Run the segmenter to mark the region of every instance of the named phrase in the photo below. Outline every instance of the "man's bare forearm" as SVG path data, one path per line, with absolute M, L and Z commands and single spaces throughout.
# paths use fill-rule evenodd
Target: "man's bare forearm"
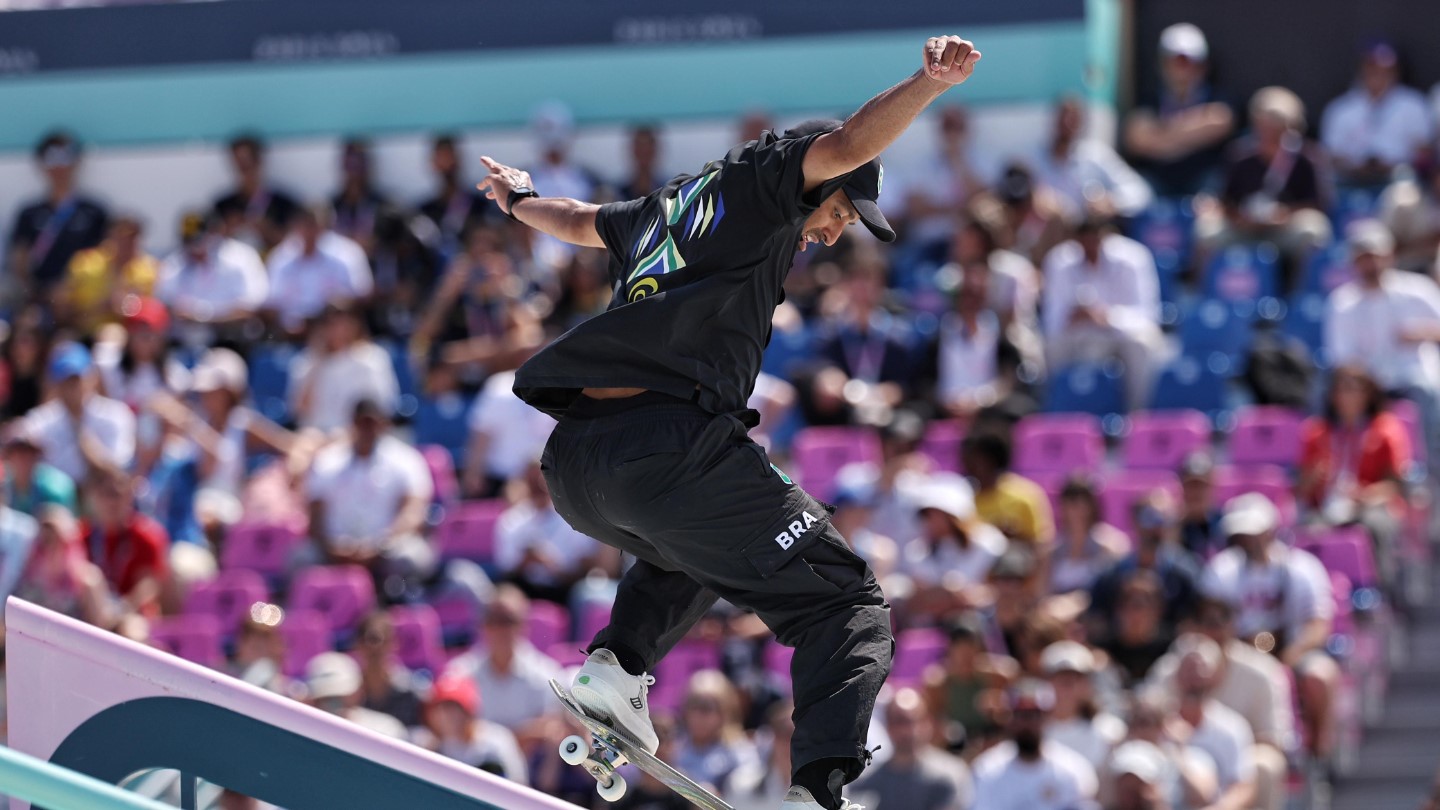
M 901 82 L 878 94 L 861 106 L 835 133 L 842 145 L 842 152 L 851 157 L 860 165 L 878 156 L 912 124 L 926 108 L 952 86 L 929 77 L 922 71 L 917 71 Z
M 596 216 L 599 206 L 568 198 L 554 197 L 523 198 L 516 203 L 513 214 L 521 222 L 544 233 L 571 244 L 590 247 L 605 247 L 596 227 Z

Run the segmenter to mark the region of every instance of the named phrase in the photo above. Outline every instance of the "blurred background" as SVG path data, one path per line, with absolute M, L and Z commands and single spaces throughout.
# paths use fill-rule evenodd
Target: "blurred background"
M 570 727 L 546 691 L 605 622 L 624 558 L 568 528 L 550 504 L 537 459 L 552 423 L 510 394 L 513 369 L 548 340 L 609 304 L 604 255 L 535 236 L 474 192 L 482 154 L 530 170 L 540 193 L 602 202 L 640 197 L 749 139 L 817 116 L 841 117 L 914 70 L 926 36 L 955 32 L 977 43 L 985 60 L 888 150 L 882 204 L 901 238 L 884 246 L 862 232 L 797 257 L 753 399 L 772 461 L 837 510 L 833 519 L 878 574 L 896 610 L 897 662 L 873 724 L 878 760 L 852 793 L 871 808 L 1430 808 L 1439 727 L 1440 615 L 1432 605 L 1435 461 L 1440 455 L 1440 61 L 1430 4 L 1418 1 L 973 0 L 967 3 L 575 2 L 498 5 L 453 1 L 0 2 L 0 462 L 0 588 L 585 806 L 601 806 L 589 777 L 554 754 Z M 722 604 L 662 663 L 653 695 L 667 758 L 741 807 L 777 807 L 788 783 L 788 654 L 755 618 Z M 1043 788 L 1012 770 L 1019 751 L 1038 739 L 1064 786 Z M 636 778 L 622 808 L 681 807 L 659 785 Z M 135 788 L 180 805 L 179 773 L 137 774 Z M 264 808 L 263 801 L 206 785 L 198 806 Z

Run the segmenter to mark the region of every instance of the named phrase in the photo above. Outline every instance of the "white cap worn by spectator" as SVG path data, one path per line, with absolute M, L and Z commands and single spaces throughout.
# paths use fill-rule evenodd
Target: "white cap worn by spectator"
M 1183 56 L 1197 62 L 1208 60 L 1208 42 L 1202 31 L 1192 23 L 1183 22 L 1171 25 L 1162 31 L 1160 38 L 1160 49 L 1163 54 Z
M 1260 89 L 1253 95 L 1250 104 L 1251 119 L 1266 115 L 1273 116 L 1283 122 L 1287 128 L 1302 133 L 1306 125 L 1305 108 L 1302 100 L 1291 90 L 1278 86 L 1268 86 Z
M 1222 536 L 1231 537 L 1238 535 L 1255 536 L 1264 535 L 1278 527 L 1280 518 L 1278 510 L 1270 499 L 1262 493 L 1252 492 L 1234 497 L 1226 503 L 1225 512 L 1220 525 Z
M 1095 668 L 1094 654 L 1082 644 L 1069 640 L 1062 640 L 1047 646 L 1042 653 L 1040 664 L 1042 670 L 1047 676 L 1062 672 L 1075 672 L 1083 674 L 1091 674 Z
M 975 504 L 973 490 L 968 482 L 960 476 L 951 474 L 937 474 L 919 488 L 914 497 L 914 504 L 917 512 L 929 509 L 933 509 L 961 519 L 969 519 L 975 515 Z
M 1351 256 L 1371 255 L 1382 256 L 1393 255 L 1395 247 L 1394 239 L 1388 227 L 1377 219 L 1363 219 L 1352 223 L 1346 228 L 1346 243 Z
M 1117 778 L 1124 774 L 1132 774 L 1148 785 L 1157 785 L 1165 776 L 1168 769 L 1168 762 L 1164 753 L 1154 744 L 1144 740 L 1130 740 L 1118 746 L 1112 756 L 1111 769 Z
M 362 682 L 359 664 L 347 654 L 336 652 L 326 652 L 316 656 L 307 664 L 305 681 L 308 696 L 313 700 L 349 697 L 359 690 Z
M 192 377 L 192 390 L 198 393 L 220 390 L 230 391 L 238 396 L 243 395 L 248 387 L 248 370 L 244 359 L 234 351 L 223 348 L 216 348 L 208 351 L 197 365 Z

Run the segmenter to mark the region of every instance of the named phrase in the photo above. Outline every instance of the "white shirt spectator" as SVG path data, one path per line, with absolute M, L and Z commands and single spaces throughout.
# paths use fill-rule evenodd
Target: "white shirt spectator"
M 889 218 L 903 218 L 913 198 L 920 197 L 929 206 L 945 212 L 958 211 L 967 203 L 974 189 L 970 189 L 951 163 L 939 150 L 938 144 L 935 153 L 909 171 L 897 171 L 894 178 L 884 177 L 885 192 L 880 196 L 880 204 Z M 949 239 L 954 229 L 954 216 L 946 213 L 933 213 L 916 219 L 910 226 L 910 239 L 923 243 Z M 989 183 L 999 176 L 999 168 L 994 160 L 971 146 L 966 149 L 964 161 L 980 183 Z
M 540 509 L 528 498 L 507 508 L 498 519 L 495 530 L 495 561 L 501 572 L 507 574 L 518 574 L 530 583 L 545 586 L 562 584 L 548 570 L 537 564 L 528 565 L 523 570 L 519 567 L 526 551 L 533 548 L 542 551 L 550 558 L 567 565 L 564 573 L 577 575 L 576 567 L 595 553 L 599 546 L 597 541 L 575 530 L 550 506 Z
M 140 366 L 127 373 L 122 367 L 123 345 L 112 342 L 98 343 L 93 352 L 94 360 L 107 396 L 125 404 L 135 411 L 139 411 L 158 393 L 164 392 L 179 395 L 185 393 L 189 386 L 189 372 L 182 364 L 172 359 L 164 360 L 164 375 L 151 364 Z
M 88 466 L 80 448 L 75 424 L 61 402 L 53 400 L 35 408 L 25 417 L 26 429 L 41 447 L 47 462 L 77 482 L 86 480 Z M 131 409 L 121 402 L 98 395 L 92 395 L 84 404 L 81 419 L 81 429 L 96 440 L 108 462 L 121 469 L 128 469 L 134 458 L 136 446 L 136 419 Z
M 1220 552 L 1207 565 L 1201 577 L 1201 589 L 1206 595 L 1227 601 L 1236 606 L 1236 634 L 1242 638 L 1248 638 L 1260 632 L 1283 632 L 1290 641 L 1299 637 L 1306 623 L 1317 618 L 1331 619 L 1334 611 L 1333 594 L 1328 573 L 1317 558 L 1305 551 L 1292 548 L 1277 540 L 1270 545 L 1268 562 L 1263 564 L 1250 563 L 1241 547 L 1233 547 Z
M 978 316 L 976 331 L 968 334 L 959 318 L 947 317 L 942 321 L 939 340 L 937 394 L 940 402 L 949 402 L 966 397 L 981 397 L 987 391 L 994 392 L 998 369 L 998 353 L 1002 330 L 999 319 L 994 313 L 987 311 Z
M 384 410 L 393 412 L 399 400 L 399 385 L 390 355 L 384 349 L 373 342 L 362 340 L 341 351 L 316 358 L 312 350 L 301 352 L 291 361 L 289 392 L 301 427 L 316 428 L 327 432 L 346 427 L 351 423 L 355 405 L 365 399 L 373 400 Z M 302 393 L 309 390 L 308 407 L 299 407 Z
M 1255 776 L 1254 760 L 1251 752 L 1254 742 L 1250 727 L 1241 716 L 1214 699 L 1208 699 L 1204 707 L 1202 722 L 1195 728 L 1187 744 L 1208 754 L 1214 760 L 1219 787 L 1223 791 L 1237 783 L 1252 781 Z
M 528 768 L 526 759 L 513 732 L 497 723 L 482 719 L 475 721 L 474 737 L 468 742 L 449 740 L 439 741 L 435 748 L 441 755 L 464 763 L 469 766 L 488 770 L 497 769 L 507 780 L 521 784 L 528 784 Z M 423 735 L 417 735 L 416 741 L 423 744 L 431 735 L 426 731 Z M 488 713 L 491 708 L 487 700 L 485 709 Z
M 1124 722 L 1113 715 L 1102 712 L 1089 721 L 1080 716 L 1067 720 L 1052 720 L 1046 725 L 1045 732 L 1046 739 L 1069 748 L 1082 756 L 1099 772 L 1109 758 L 1112 749 L 1124 739 L 1127 730 Z
M 1409 327 L 1440 322 L 1440 289 L 1434 281 L 1419 274 L 1390 269 L 1382 274 L 1379 289 L 1369 290 L 1352 280 L 1335 289 L 1328 301 L 1324 333 L 1327 358 L 1332 367 L 1347 363 L 1358 363 L 1368 369 L 1384 389 L 1412 386 L 1429 387 L 1440 385 L 1440 350 L 1431 342 L 1401 341 L 1400 332 Z
M 1118 214 L 1128 217 L 1139 215 L 1151 202 L 1154 194 L 1143 178 L 1121 158 L 1111 146 L 1098 139 L 1078 140 L 1064 159 L 1057 159 L 1048 147 L 1032 159 L 1036 179 L 1053 190 L 1066 216 L 1077 221 L 1084 215 L 1088 194 L 1098 190 L 1105 192 Z
M 962 549 L 955 540 L 946 539 L 932 550 L 930 542 L 922 538 L 911 539 L 901 550 L 900 570 L 918 584 L 929 585 L 951 584 L 957 577 L 962 583 L 970 585 L 984 583 L 993 564 L 1006 549 L 1008 540 L 997 528 L 983 523 L 975 523 L 969 534 L 969 547 Z
M 1133 239 L 1112 233 L 1102 237 L 1097 264 L 1089 265 L 1079 243 L 1073 240 L 1058 245 L 1045 257 L 1043 274 L 1045 279 L 1043 311 L 1044 336 L 1051 341 L 1060 339 L 1068 328 L 1072 311 L 1078 306 L 1101 305 L 1107 311 L 1110 327 L 1131 334 L 1158 329 L 1160 309 L 1158 277 L 1153 258 L 1148 248 Z
M 0 506 L 0 603 L 12 593 L 26 567 L 38 533 L 38 522 L 32 517 L 6 506 Z
M 1398 165 L 1412 162 L 1418 150 L 1429 145 L 1434 136 L 1430 113 L 1423 95 L 1413 88 L 1397 85 L 1376 101 L 1362 88 L 1356 87 L 1331 102 L 1326 108 L 1321 123 L 1321 141 L 1331 154 L 1350 163 L 1359 164 L 1374 158 L 1387 165 Z
M 503 371 L 490 376 L 476 400 L 469 415 L 468 426 L 471 433 L 483 433 L 487 438 L 484 469 L 487 474 L 499 478 L 512 479 L 520 476 L 530 462 L 539 457 L 556 423 L 554 419 L 525 403 L 513 393 L 514 371 Z
M 1256 739 L 1270 742 L 1283 750 L 1291 750 L 1295 743 L 1294 714 L 1289 679 L 1282 664 L 1272 655 L 1258 651 L 1253 645 L 1232 638 L 1225 646 L 1226 663 L 1220 680 L 1210 694 L 1215 700 L 1233 710 L 1246 720 Z M 1174 678 L 1180 660 L 1174 653 L 1166 653 L 1152 668 L 1146 680 L 1169 694 L 1174 692 Z
M 162 263 L 155 293 L 177 317 L 195 321 L 225 319 L 259 310 L 266 301 L 269 294 L 269 281 L 262 258 L 252 247 L 233 239 L 221 239 L 214 245 L 203 262 L 195 262 L 182 250 L 173 253 Z
M 378 550 L 407 498 L 416 497 L 429 500 L 433 493 L 433 483 L 427 465 L 418 451 L 392 436 L 382 436 L 369 458 L 358 458 L 349 442 L 336 443 L 318 453 L 306 482 L 307 497 L 311 501 L 322 501 L 325 507 L 326 534 L 338 548 Z
M 1098 781 L 1094 768 L 1081 756 L 1068 748 L 1048 741 L 1042 742 L 1040 758 L 1033 762 L 1021 761 L 1013 742 L 1006 741 L 982 753 L 971 763 L 975 784 L 975 807 L 985 810 L 1072 810 L 1090 805 L 1096 796 Z
M 496 672 L 481 648 L 472 649 L 453 660 L 445 672 L 471 677 L 475 680 L 484 701 L 484 717 L 513 731 L 518 730 L 530 721 L 547 714 L 558 714 L 559 705 L 549 685 L 550 678 L 564 681 L 559 664 L 536 649 L 528 641 L 520 640 L 517 644 L 509 675 Z
M 358 243 L 332 232 L 325 232 L 318 238 L 315 251 L 309 255 L 302 254 L 300 242 L 292 237 L 275 248 L 269 259 L 270 294 L 269 306 L 277 311 L 283 324 L 291 329 L 303 325 L 304 321 L 319 314 L 327 304 L 369 297 L 373 289 L 373 279 L 366 255 Z

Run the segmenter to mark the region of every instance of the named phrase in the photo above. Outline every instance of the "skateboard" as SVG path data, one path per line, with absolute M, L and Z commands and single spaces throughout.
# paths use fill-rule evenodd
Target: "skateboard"
M 560 758 L 567 764 L 581 766 L 597 781 L 597 792 L 606 802 L 615 802 L 622 798 L 626 789 L 626 782 L 616 769 L 628 763 L 633 764 L 703 810 L 735 810 L 731 806 L 671 766 L 638 746 L 609 725 L 588 715 L 561 684 L 552 678 L 549 683 L 556 696 L 570 713 L 580 720 L 592 736 L 589 741 L 578 735 L 567 736 L 559 745 Z

